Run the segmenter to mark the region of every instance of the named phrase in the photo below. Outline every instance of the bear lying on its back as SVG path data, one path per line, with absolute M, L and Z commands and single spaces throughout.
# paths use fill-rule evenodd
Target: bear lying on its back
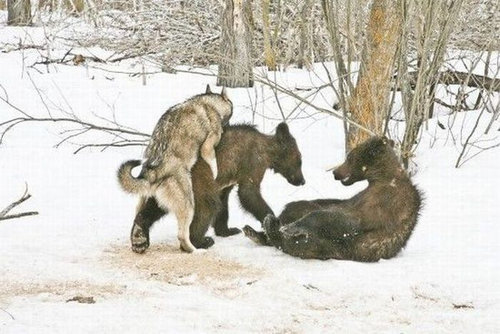
M 392 147 L 394 143 L 386 138 L 373 137 L 355 148 L 348 155 L 346 161 L 333 172 L 335 178 L 347 186 L 365 179 L 370 183 L 367 188 L 348 200 L 322 199 L 310 201 L 301 201 L 289 203 L 278 218 L 271 215 L 267 216 L 264 222 L 264 232 L 257 232 L 247 225 L 244 229 L 245 234 L 253 240 L 262 244 L 273 245 L 288 254 L 302 258 L 329 259 L 338 259 L 370 262 L 393 257 L 404 247 L 416 224 L 421 206 L 421 195 L 399 163 Z

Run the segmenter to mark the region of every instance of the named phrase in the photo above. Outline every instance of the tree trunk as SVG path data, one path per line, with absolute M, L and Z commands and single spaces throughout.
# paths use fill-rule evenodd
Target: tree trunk
M 7 3 L 8 11 L 8 15 L 7 24 L 10 25 L 22 26 L 23 25 L 30 25 L 32 20 L 31 15 L 31 7 L 30 0 L 8 0 Z
M 302 8 L 300 14 L 300 38 L 299 53 L 297 65 L 301 69 L 305 67 L 309 70 L 312 70 L 313 57 L 312 36 L 312 24 L 311 20 L 312 8 L 313 3 L 312 0 L 305 0 Z
M 362 57 L 362 61 L 357 83 L 349 102 L 349 110 L 352 120 L 379 135 L 383 135 L 385 120 L 389 107 L 390 85 L 399 35 L 401 27 L 400 18 L 398 14 L 398 5 L 391 0 L 373 0 L 367 30 L 367 35 Z M 350 127 L 347 138 L 347 146 L 349 150 L 368 138 L 369 134 L 356 128 Z
M 217 85 L 229 87 L 253 87 L 252 56 L 252 37 L 250 25 L 252 12 L 251 4 L 251 0 L 226 0 L 222 16 L 221 51 L 221 56 L 217 81 Z
M 271 42 L 270 25 L 270 17 L 269 13 L 270 9 L 270 0 L 262 0 L 261 3 L 262 9 L 263 31 L 264 56 L 265 62 L 269 70 L 276 71 L 276 56 Z
M 457 20 L 463 0 L 456 0 L 449 2 L 445 2 L 422 0 L 404 0 L 404 7 L 418 14 L 417 16 L 403 15 L 405 19 L 401 45 L 407 49 L 408 42 L 414 38 L 417 52 L 417 68 L 416 73 L 408 72 L 409 62 L 406 51 L 402 50 L 399 63 L 398 74 L 401 78 L 400 83 L 402 90 L 401 98 L 405 117 L 405 130 L 400 149 L 403 163 L 407 169 L 416 148 L 421 127 L 431 116 L 432 107 L 435 100 L 435 89 L 437 84 L 444 83 L 450 84 L 453 77 L 447 72 L 441 72 L 450 35 L 454 25 Z M 461 78 L 457 74 L 456 79 L 463 79 L 474 85 L 475 80 L 467 75 Z M 412 30 L 408 27 L 414 26 Z

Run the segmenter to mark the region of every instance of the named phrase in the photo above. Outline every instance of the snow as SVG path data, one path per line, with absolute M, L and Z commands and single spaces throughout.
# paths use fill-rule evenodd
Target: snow
M 500 333 L 500 261 L 498 211 L 500 181 L 498 177 L 499 149 L 488 150 L 456 169 L 454 164 L 459 152 L 447 131 L 439 129 L 433 121 L 417 149 L 415 182 L 425 194 L 425 206 L 416 229 L 407 246 L 396 258 L 369 264 L 344 261 L 302 260 L 288 256 L 273 248 L 257 246 L 241 234 L 227 238 L 215 237 L 215 245 L 206 252 L 185 255 L 178 250 L 175 219 L 170 216 L 157 223 L 151 232 L 152 248 L 143 255 L 134 254 L 129 247 L 129 235 L 137 199 L 121 192 L 114 173 L 123 160 L 142 157 L 142 147 L 133 147 L 105 150 L 89 149 L 73 154 L 78 147 L 69 142 L 54 148 L 61 139 L 60 132 L 72 126 L 51 123 L 21 125 L 8 133 L 0 147 L 0 207 L 11 203 L 23 193 L 26 182 L 33 197 L 12 211 L 39 211 L 39 215 L 0 222 L 0 333 L 138 333 L 247 333 L 321 333 L 328 332 L 371 333 Z M 38 95 L 44 96 L 50 112 L 59 115 L 69 110 L 83 119 L 97 122 L 104 117 L 145 132 L 151 132 L 157 119 L 168 107 L 204 90 L 207 83 L 215 84 L 215 77 L 186 73 L 149 75 L 145 86 L 141 78 L 108 71 L 134 72 L 137 65 L 133 60 L 96 69 L 89 66 L 57 65 L 28 67 L 41 57 L 35 49 L 0 54 L 0 84 L 8 94 L 11 103 L 35 115 L 47 115 L 48 111 Z M 367 186 L 365 182 L 344 188 L 326 169 L 344 160 L 342 122 L 304 107 L 294 112 L 290 127 L 303 154 L 305 186 L 293 187 L 278 175 L 268 172 L 262 185 L 263 196 L 277 213 L 292 200 L 319 198 L 348 198 Z M 229 94 L 235 105 L 232 122 L 254 121 L 262 132 L 272 133 L 281 116 L 272 92 L 258 85 L 251 89 L 230 89 Z M 299 69 L 277 74 L 280 83 L 293 87 L 305 87 L 324 80 Z M 230 226 L 241 227 L 247 224 L 259 229 L 259 223 L 241 209 L 233 192 L 230 201 Z M 35 40 L 41 40 L 42 28 L 17 29 L 0 26 L 0 41 L 13 41 L 27 33 Z M 471 127 L 477 112 L 458 115 L 457 126 Z M 66 301 L 76 296 L 93 296 L 96 302 L 90 305 Z M 0 101 L 0 123 L 16 113 Z M 287 114 L 296 106 L 291 98 L 283 97 L 280 104 Z M 327 93 L 316 98 L 318 104 L 328 104 L 333 98 Z M 100 141 L 101 137 L 93 135 L 82 140 Z M 96 48 L 92 54 L 110 54 Z M 64 48 L 53 51 L 64 56 Z

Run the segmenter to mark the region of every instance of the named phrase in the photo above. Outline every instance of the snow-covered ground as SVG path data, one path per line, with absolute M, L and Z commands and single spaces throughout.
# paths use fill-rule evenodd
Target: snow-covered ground
M 134 214 L 136 199 L 122 192 L 114 174 L 121 161 L 142 156 L 141 146 L 107 150 L 89 149 L 73 155 L 76 147 L 69 142 L 55 148 L 68 124 L 19 124 L 0 144 L 0 207 L 11 203 L 23 193 L 26 182 L 33 197 L 12 212 L 38 210 L 40 215 L 0 222 L 0 333 L 209 333 L 213 332 L 242 333 L 500 333 L 500 226 L 498 222 L 500 148 L 487 151 L 471 160 L 459 169 L 453 167 L 459 151 L 448 134 L 431 123 L 417 151 L 415 182 L 425 194 L 425 206 L 415 231 L 406 248 L 394 259 L 369 264 L 330 260 L 326 261 L 295 259 L 273 248 L 258 247 L 241 234 L 228 238 L 215 238 L 215 245 L 206 252 L 187 254 L 178 251 L 175 219 L 170 216 L 162 220 L 152 229 L 152 248 L 143 255 L 134 254 L 129 247 L 129 233 Z M 68 65 L 30 66 L 40 58 L 39 49 L 0 53 L 0 94 L 21 109 L 37 115 L 64 114 L 58 108 L 87 120 L 103 122 L 99 117 L 115 118 L 118 123 L 149 133 L 158 118 L 168 107 L 204 90 L 206 83 L 215 84 L 215 77 L 183 73 L 150 75 L 144 86 L 141 78 L 115 72 L 137 71 L 132 61 L 111 66 L 97 65 L 92 67 Z M 278 175 L 268 172 L 262 185 L 263 196 L 277 213 L 291 200 L 319 198 L 348 198 L 365 187 L 364 183 L 345 188 L 324 170 L 343 160 L 343 135 L 341 121 L 325 115 L 304 116 L 314 111 L 306 109 L 289 124 L 303 154 L 305 187 L 293 187 Z M 233 123 L 253 120 L 261 131 L 271 133 L 279 121 L 280 113 L 271 91 L 258 87 L 251 89 L 231 89 L 229 93 L 235 105 Z M 306 87 L 320 78 L 294 69 L 278 75 L 281 82 L 291 87 Z M 230 226 L 259 225 L 254 218 L 243 212 L 234 194 L 230 199 Z M 0 26 L 0 41 L 18 41 L 17 36 L 26 36 L 25 30 Z M 0 100 L 0 123 L 15 115 L 15 111 Z M 291 98 L 283 98 L 281 105 L 286 113 L 295 106 Z M 68 300 L 78 296 L 94 298 L 95 303 L 87 304 Z M 474 125 L 475 113 L 470 112 L 464 129 Z M 44 34 L 31 27 L 28 34 L 34 38 Z M 318 96 L 318 103 L 328 103 L 332 96 Z M 98 141 L 101 137 L 94 135 L 84 140 Z M 66 49 L 51 50 L 63 56 Z

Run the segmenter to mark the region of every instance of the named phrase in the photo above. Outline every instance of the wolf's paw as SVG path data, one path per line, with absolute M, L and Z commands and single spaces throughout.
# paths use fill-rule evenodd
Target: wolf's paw
M 194 252 L 196 249 L 196 247 L 191 243 L 189 239 L 187 239 L 179 238 L 180 244 L 180 249 L 184 251 L 190 253 Z
M 205 237 L 200 241 L 192 241 L 193 245 L 198 249 L 207 249 L 214 245 L 214 241 L 213 238 L 209 237 Z
M 132 250 L 137 253 L 141 254 L 145 252 L 149 247 L 149 237 L 147 232 L 141 227 L 137 225 L 134 225 L 132 229 L 131 236 L 131 238 Z
M 241 230 L 238 228 L 227 228 L 227 229 L 220 231 L 216 231 L 216 235 L 219 236 L 223 237 L 227 237 L 241 233 Z

